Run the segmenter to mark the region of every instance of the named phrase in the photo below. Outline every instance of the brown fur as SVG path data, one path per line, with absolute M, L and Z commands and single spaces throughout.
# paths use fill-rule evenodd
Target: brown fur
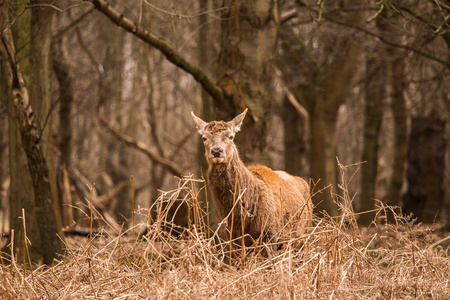
M 233 238 L 238 237 L 243 233 L 252 237 L 245 240 L 247 245 L 252 244 L 252 239 L 257 240 L 261 238 L 265 242 L 278 242 L 283 232 L 294 230 L 298 233 L 302 233 L 305 227 L 310 226 L 312 215 L 312 204 L 307 183 L 302 179 L 288 174 L 282 171 L 274 171 L 267 167 L 259 165 L 246 167 L 239 157 L 237 149 L 233 141 L 234 135 L 240 128 L 246 111 L 229 122 L 217 121 L 207 123 L 193 115 L 198 131 L 203 137 L 206 152 L 205 153 L 209 165 L 208 176 L 209 186 L 212 192 L 217 209 L 222 218 L 230 217 L 227 221 Z M 211 148 L 222 149 L 220 156 L 215 157 L 211 152 Z M 233 206 L 244 189 L 246 189 L 244 196 L 231 212 Z

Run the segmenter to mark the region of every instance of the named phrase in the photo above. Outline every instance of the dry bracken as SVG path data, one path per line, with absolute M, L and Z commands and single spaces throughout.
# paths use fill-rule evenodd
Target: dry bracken
M 356 217 L 343 205 L 341 218 L 320 217 L 314 220 L 312 230 L 302 236 L 302 248 L 293 247 L 297 238 L 287 239 L 282 250 L 276 252 L 268 258 L 246 246 L 241 248 L 235 247 L 230 258 L 229 241 L 220 240 L 217 232 L 208 227 L 206 214 L 198 203 L 198 195 L 204 183 L 192 178 L 183 178 L 178 189 L 163 193 L 154 205 L 158 213 L 155 220 L 143 222 L 138 226 L 146 226 L 148 230 L 145 236 L 133 239 L 131 232 L 134 228 L 119 235 L 102 234 L 91 238 L 68 238 L 66 255 L 49 268 L 19 264 L 16 257 L 1 252 L 0 299 L 254 299 L 447 299 L 450 292 L 450 266 L 448 237 L 443 237 L 429 229 L 416 225 L 408 218 L 397 214 L 389 207 L 379 206 L 378 216 L 392 213 L 393 223 L 387 224 L 380 217 L 367 229 L 358 228 L 352 220 Z M 172 223 L 168 213 L 171 207 L 179 205 L 180 200 L 189 207 L 190 224 L 189 228 L 179 228 Z M 170 233 L 176 229 L 183 232 L 177 235 Z M 140 210 L 143 216 L 150 215 L 146 210 Z

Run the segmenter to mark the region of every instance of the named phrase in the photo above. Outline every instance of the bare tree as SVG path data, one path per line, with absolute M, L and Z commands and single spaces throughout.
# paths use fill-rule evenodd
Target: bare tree
M 384 45 L 380 47 L 372 40 L 366 51 L 366 64 L 365 85 L 364 104 L 365 108 L 364 113 L 364 143 L 362 157 L 363 164 L 361 170 L 361 211 L 369 211 L 375 208 L 377 174 L 378 174 L 379 150 L 381 127 L 386 98 L 387 86 L 385 83 L 386 73 L 388 63 L 386 54 L 387 52 Z M 376 213 L 364 214 L 360 216 L 360 223 L 364 225 L 369 225 Z M 385 20 L 378 17 L 374 31 L 386 27 Z
M 336 149 L 337 142 L 336 137 L 336 126 L 338 111 L 348 95 L 352 86 L 356 68 L 359 62 L 362 48 L 361 36 L 352 31 L 341 31 L 339 40 L 334 38 L 335 33 L 329 24 L 323 26 L 326 30 L 320 35 L 309 34 L 305 31 L 299 31 L 287 23 L 283 26 L 281 34 L 284 50 L 280 56 L 278 65 L 283 75 L 283 79 L 292 93 L 308 112 L 310 124 L 310 177 L 315 181 L 321 180 L 316 188 L 331 186 L 332 190 L 328 190 L 317 196 L 318 210 L 324 209 L 333 214 L 337 214 L 337 208 L 333 203 L 331 192 L 337 193 L 336 187 L 338 182 L 337 178 Z M 360 12 L 361 5 L 360 1 L 344 1 L 345 10 L 332 10 L 333 6 L 327 7 L 347 23 L 358 27 L 364 20 L 364 16 Z M 307 39 L 305 42 L 299 32 L 305 34 Z M 301 78 L 295 75 L 301 70 Z M 351 11 L 347 15 L 344 11 Z
M 28 169 L 26 154 L 22 146 L 20 130 L 17 126 L 18 118 L 13 104 L 10 100 L 12 99 L 11 90 L 5 87 L 5 91 L 4 99 L 8 99 L 8 106 L 9 156 L 10 178 L 10 228 L 15 230 L 15 236 L 14 245 L 16 245 L 16 252 L 22 260 L 23 258 L 24 249 L 20 246 L 23 239 L 23 220 L 19 218 L 22 214 L 22 208 L 27 212 L 26 224 L 31 243 L 30 250 L 32 259 L 39 260 L 39 234 L 37 228 L 37 221 L 35 211 L 35 204 L 32 180 L 30 173 Z M 22 16 L 14 24 L 7 14 L 12 13 L 13 3 L 9 3 L 2 6 L 2 24 L 1 28 L 6 29 L 9 25 L 14 32 L 16 46 L 22 50 L 14 54 L 18 59 L 18 63 L 25 74 L 24 77 L 25 82 L 29 82 L 29 74 L 30 66 L 29 53 L 30 23 L 31 14 L 22 3 L 17 3 L 17 12 L 23 12 Z M 5 72 L 6 68 L 3 68 L 2 79 L 4 86 L 8 86 L 7 79 L 9 75 Z
M 48 167 L 42 147 L 42 131 L 36 115 L 31 107 L 27 89 L 16 60 L 14 43 L 10 29 L 6 29 L 1 37 L 1 46 L 0 51 L 2 58 L 2 66 L 5 70 L 5 78 L 12 97 L 11 105 L 13 105 L 18 119 L 18 125 L 21 135 L 21 141 L 27 157 L 28 166 L 33 180 L 33 188 L 35 196 L 36 206 L 36 218 L 39 230 L 41 253 L 44 263 L 50 265 L 62 250 L 61 245 L 61 229 L 58 225 L 54 205 L 54 199 L 52 193 Z M 2 8 L 2 17 L 7 17 L 7 12 L 5 7 Z

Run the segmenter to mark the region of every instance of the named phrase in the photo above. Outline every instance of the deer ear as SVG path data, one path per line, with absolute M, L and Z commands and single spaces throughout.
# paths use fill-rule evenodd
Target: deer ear
M 241 114 L 237 116 L 232 120 L 229 122 L 228 122 L 232 127 L 234 132 L 236 132 L 240 131 L 241 126 L 248 110 L 248 108 L 246 108 Z
M 196 116 L 195 115 L 193 112 L 191 112 L 193 119 L 195 123 L 197 129 L 200 135 L 203 135 L 205 126 L 208 124 L 201 119 Z

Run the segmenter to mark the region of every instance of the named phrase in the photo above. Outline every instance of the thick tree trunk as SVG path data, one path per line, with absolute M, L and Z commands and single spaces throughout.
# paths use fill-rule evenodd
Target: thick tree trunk
M 37 5 L 32 7 L 31 18 L 30 63 L 30 104 L 33 108 L 37 118 L 37 124 L 40 124 L 40 138 L 39 142 L 47 165 L 48 175 L 48 179 L 50 186 L 52 203 L 58 236 L 59 235 L 63 241 L 61 211 L 58 199 L 58 192 L 56 178 L 56 167 L 54 145 L 52 110 L 52 74 L 53 76 L 51 44 L 53 18 L 55 10 L 49 7 L 40 7 L 41 4 L 49 4 L 53 1 L 47 0 L 34 0 L 30 2 Z M 38 219 L 39 228 L 46 228 L 45 219 Z M 46 240 L 45 242 L 51 242 Z
M 56 212 L 56 220 L 58 224 L 58 228 L 62 228 L 62 224 L 58 199 L 58 194 L 56 180 L 56 173 L 54 149 L 54 142 L 51 111 L 52 103 L 52 77 L 51 50 L 51 38 L 53 17 L 55 10 L 49 7 L 40 7 L 39 4 L 48 4 L 52 1 L 44 0 L 34 0 L 30 2 L 37 5 L 32 7 L 31 18 L 30 62 L 30 102 L 36 114 L 38 122 L 42 126 L 40 136 L 40 144 L 46 161 L 48 165 L 49 179 L 54 207 Z
M 39 230 L 43 260 L 44 264 L 51 264 L 53 260 L 61 251 L 61 244 L 60 237 L 56 235 L 62 230 L 58 230 L 52 198 L 48 167 L 41 146 L 41 139 L 38 121 L 34 112 L 31 107 L 26 87 L 15 58 L 15 50 L 10 30 L 6 30 L 1 37 L 0 53 L 8 88 L 12 91 L 12 103 L 18 118 L 18 125 L 21 135 L 22 144 L 27 156 L 28 167 L 32 178 L 35 197 L 37 222 Z
M 385 91 L 386 89 L 384 82 L 386 76 L 385 71 L 385 64 L 380 59 L 373 54 L 369 53 L 367 57 L 366 66 L 366 77 L 365 104 L 364 127 L 364 145 L 362 159 L 365 163 L 362 166 L 361 191 L 361 197 L 360 210 L 364 212 L 375 208 L 376 188 L 376 181 L 378 170 L 378 162 L 379 140 L 384 104 Z M 373 219 L 374 213 L 361 214 L 359 221 L 362 225 L 369 225 Z
M 32 176 L 35 195 L 36 207 L 36 215 L 41 241 L 41 246 L 44 264 L 50 265 L 62 250 L 60 238 L 62 238 L 61 230 L 57 225 L 57 219 L 55 214 L 54 201 L 52 197 L 48 167 L 40 145 L 40 137 L 36 129 L 39 128 L 36 121 L 30 117 L 33 113 L 29 104 L 28 97 L 26 89 L 23 86 L 14 90 L 14 101 L 19 118 L 22 138 L 22 143 L 28 158 L 28 165 Z
M 442 210 L 444 203 L 444 177 L 445 155 L 446 151 L 445 146 L 445 134 L 446 122 L 439 117 L 438 113 L 432 113 L 428 116 L 422 117 L 413 117 L 411 123 L 411 132 L 408 150 L 408 165 L 407 172 L 408 190 L 404 197 L 404 212 L 408 213 L 412 213 L 421 221 L 427 223 L 431 223 L 435 221 L 438 213 Z
M 218 109 L 214 118 L 229 120 L 234 116 L 243 111 L 245 107 L 249 107 L 250 121 L 245 125 L 246 131 L 237 139 L 244 161 L 251 162 L 268 163 L 266 136 L 267 132 L 267 122 L 271 99 L 271 70 L 270 66 L 277 41 L 279 24 L 278 15 L 278 2 L 274 0 L 260 0 L 240 2 L 224 0 L 221 42 L 221 51 L 219 57 L 219 64 L 218 83 L 222 88 L 225 100 L 216 102 Z
M 24 209 L 26 214 L 26 220 L 27 234 L 31 244 L 29 248 L 31 259 L 34 261 L 38 260 L 41 256 L 39 234 L 36 217 L 33 185 L 27 162 L 26 154 L 22 146 L 20 130 L 17 125 L 18 121 L 18 117 L 16 113 L 11 93 L 9 91 L 8 99 L 10 99 L 8 111 L 9 129 L 9 151 L 10 183 L 10 229 L 15 230 L 14 239 L 14 251 L 22 261 L 24 248 L 22 247 L 23 229 L 22 209 Z
M 26 220 L 27 234 L 31 244 L 29 248 L 30 256 L 33 261 L 40 259 L 41 255 L 39 235 L 35 210 L 35 204 L 32 180 L 28 168 L 26 155 L 22 145 L 20 131 L 17 125 L 18 121 L 14 106 L 10 87 L 8 87 L 8 92 L 5 98 L 8 99 L 9 147 L 10 187 L 10 228 L 15 231 L 14 238 L 14 250 L 20 260 L 24 258 L 22 245 L 23 237 L 23 228 L 22 209 L 24 209 L 26 214 Z M 16 54 L 18 63 L 25 74 L 28 75 L 30 71 L 29 54 L 30 22 L 31 15 L 29 10 L 25 10 L 25 3 L 17 1 L 17 11 L 25 11 L 14 25 L 12 29 L 14 32 L 14 41 L 20 51 Z M 3 13 L 0 19 L 6 23 L 7 19 L 7 7 L 5 4 L 0 10 Z M 6 68 L 3 68 L 2 75 L 4 79 L 5 86 L 8 86 Z M 24 77 L 25 82 L 29 82 L 29 77 Z M 5 25 L 0 28 L 6 28 Z

